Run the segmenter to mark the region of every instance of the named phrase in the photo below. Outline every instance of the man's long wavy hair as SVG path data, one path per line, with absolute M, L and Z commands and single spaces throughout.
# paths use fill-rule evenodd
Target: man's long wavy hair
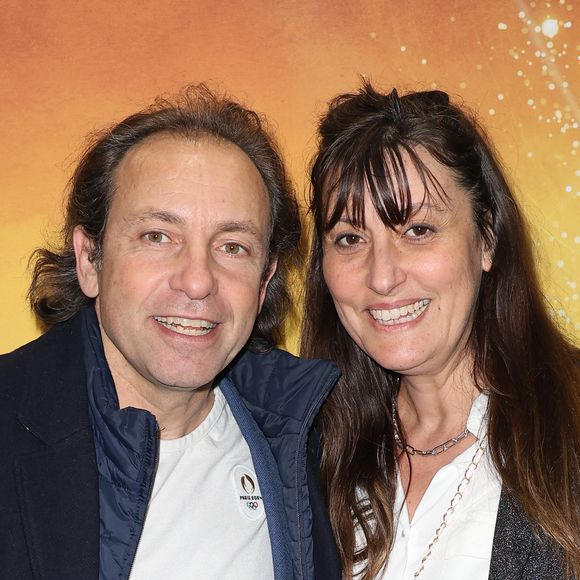
M 475 117 L 450 102 L 446 94 L 439 91 L 409 93 L 399 98 L 395 90 L 387 96 L 366 83 L 358 93 L 335 97 L 321 122 L 319 147 L 311 169 L 312 190 L 310 208 L 315 220 L 307 282 L 302 355 L 335 360 L 342 369 L 342 378 L 321 411 L 320 424 L 322 439 L 322 475 L 346 580 L 352 578 L 354 564 L 363 568 L 360 578 L 372 579 L 386 562 L 393 543 L 393 507 L 396 485 L 396 464 L 391 401 L 396 392 L 398 377 L 372 360 L 351 339 L 340 322 L 322 273 L 323 238 L 346 210 L 355 224 L 364 227 L 364 196 L 367 189 L 376 211 L 387 228 L 404 224 L 413 212 L 404 158 L 409 159 L 423 180 L 428 195 L 446 197 L 417 153 L 418 148 L 429 153 L 437 162 L 450 169 L 470 200 L 475 224 L 484 242 L 493 248 L 493 264 L 489 272 L 483 272 L 469 344 L 474 361 L 473 375 L 477 388 L 489 390 L 489 450 L 506 492 L 518 502 L 539 533 L 559 549 L 569 571 L 580 577 L 580 385 L 577 348 L 563 335 L 550 316 L 538 282 L 527 228 L 498 160 Z M 361 549 L 355 538 L 358 527 L 366 539 Z
M 94 136 L 83 154 L 70 182 L 65 220 L 58 248 L 38 248 L 31 257 L 32 279 L 28 297 L 33 311 L 44 328 L 69 319 L 81 309 L 92 302 L 81 290 L 78 282 L 73 244 L 73 230 L 81 225 L 96 249 L 92 258 L 98 265 L 102 257 L 103 240 L 112 198 L 115 192 L 115 170 L 130 149 L 153 135 L 164 134 L 187 140 L 210 139 L 234 144 L 244 152 L 258 169 L 268 191 L 270 202 L 270 230 L 269 253 L 264 276 L 272 259 L 277 258 L 277 270 L 269 283 L 261 312 L 257 319 L 248 346 L 255 350 L 264 350 L 280 342 L 281 323 L 292 308 L 288 288 L 288 276 L 297 263 L 300 234 L 300 218 L 295 196 L 277 145 L 264 118 L 234 101 L 211 91 L 206 85 L 189 86 L 173 99 L 157 99 L 151 107 L 128 117 L 116 125 Z

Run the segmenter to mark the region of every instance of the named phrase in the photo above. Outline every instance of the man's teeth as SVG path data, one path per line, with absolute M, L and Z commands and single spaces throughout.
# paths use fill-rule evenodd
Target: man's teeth
M 430 300 L 424 299 L 401 307 L 388 310 L 370 310 L 371 316 L 378 322 L 383 325 L 391 325 L 400 324 L 414 320 L 425 310 L 430 302 Z
M 201 319 L 191 319 L 179 317 L 168 317 L 154 316 L 155 320 L 167 328 L 179 334 L 183 334 L 193 336 L 200 336 L 205 335 L 212 331 L 218 324 Z

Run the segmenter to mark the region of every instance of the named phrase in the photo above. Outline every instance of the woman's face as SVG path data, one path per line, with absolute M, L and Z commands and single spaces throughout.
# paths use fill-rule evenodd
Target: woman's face
M 323 273 L 341 321 L 352 338 L 367 354 L 383 367 L 408 376 L 447 375 L 465 358 L 465 349 L 473 322 L 473 313 L 483 271 L 491 268 L 491 257 L 479 235 L 472 216 L 472 209 L 467 195 L 456 183 L 450 171 L 424 152 L 420 156 L 448 196 L 443 202 L 436 195 L 430 200 L 424 196 L 424 185 L 408 158 L 405 163 L 415 212 L 407 223 L 392 230 L 381 222 L 367 192 L 365 199 L 365 227 L 361 230 L 353 226 L 347 213 L 323 239 Z

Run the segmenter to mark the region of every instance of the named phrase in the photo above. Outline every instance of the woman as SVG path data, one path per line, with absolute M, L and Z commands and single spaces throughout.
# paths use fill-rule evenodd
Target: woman
M 559 331 L 549 315 L 538 284 L 525 224 L 495 154 L 477 122 L 438 91 L 383 95 L 366 83 L 358 93 L 335 97 L 320 125 L 320 145 L 312 167 L 312 212 L 316 221 L 308 279 L 302 351 L 306 356 L 335 359 L 344 374 L 322 412 L 322 473 L 345 578 L 406 579 L 415 577 L 476 580 L 481 578 L 534 580 L 580 576 L 580 384 L 576 349 Z

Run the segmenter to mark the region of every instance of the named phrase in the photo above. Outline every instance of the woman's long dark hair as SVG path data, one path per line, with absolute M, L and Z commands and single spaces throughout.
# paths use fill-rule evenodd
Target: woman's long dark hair
M 403 159 L 408 157 L 422 179 L 428 196 L 446 197 L 416 151 L 425 149 L 436 161 L 450 169 L 471 202 L 474 222 L 485 244 L 494 249 L 491 271 L 483 273 L 469 345 L 475 362 L 473 372 L 476 386 L 489 392 L 489 450 L 507 493 L 518 502 L 539 532 L 560 549 L 569 572 L 580 578 L 580 377 L 577 348 L 559 330 L 550 315 L 538 283 L 527 227 L 491 145 L 474 117 L 450 102 L 446 93 L 435 91 L 410 93 L 399 98 L 395 90 L 386 96 L 366 82 L 358 93 L 336 96 L 321 122 L 319 149 L 311 168 L 312 192 L 310 209 L 314 217 L 314 232 L 307 280 L 302 355 L 335 360 L 342 369 L 342 378 L 322 410 L 320 421 L 323 448 L 322 474 L 329 502 L 332 523 L 344 567 L 344 578 L 351 578 L 354 563 L 364 563 L 364 578 L 373 578 L 387 560 L 394 537 L 392 508 L 395 496 L 396 469 L 391 404 L 399 377 L 378 365 L 357 346 L 342 327 L 322 273 L 322 238 L 347 209 L 355 225 L 364 225 L 364 195 L 366 190 L 386 228 L 404 224 L 411 215 L 411 195 Z M 356 546 L 355 528 L 360 527 L 366 541 L 363 546 Z

